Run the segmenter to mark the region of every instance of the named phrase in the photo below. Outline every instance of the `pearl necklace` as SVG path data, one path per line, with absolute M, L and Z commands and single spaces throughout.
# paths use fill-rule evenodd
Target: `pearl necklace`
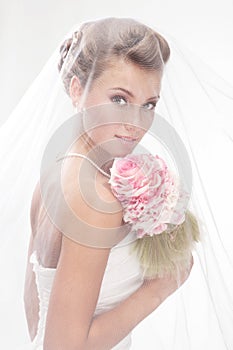
M 111 176 L 109 174 L 104 171 L 95 163 L 89 158 L 86 156 L 82 154 L 78 153 L 68 153 L 67 155 L 60 157 L 55 161 L 58 161 L 67 157 L 72 156 L 70 157 L 75 156 L 80 157 L 87 160 L 101 173 L 105 176 L 107 176 L 109 179 Z

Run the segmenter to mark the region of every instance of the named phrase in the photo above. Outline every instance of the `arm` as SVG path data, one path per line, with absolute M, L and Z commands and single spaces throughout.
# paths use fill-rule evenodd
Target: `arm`
M 131 332 L 133 328 L 157 308 L 164 300 L 181 286 L 185 282 L 189 275 L 193 264 L 193 259 L 191 256 L 190 267 L 186 270 L 180 272 L 179 281 L 168 276 L 167 277 L 145 280 L 141 287 L 129 297 L 113 309 L 94 318 L 88 335 L 87 344 L 85 349 L 90 350 L 94 349 L 97 350 L 107 350 L 113 347 Z
M 78 244 L 79 240 L 72 240 L 63 234 L 60 255 L 51 291 L 46 322 L 43 350 L 53 350 L 57 349 L 72 350 L 85 349 L 88 335 L 98 299 L 103 277 L 111 248 L 97 248 Z M 67 181 L 64 185 L 64 192 L 68 205 L 76 216 L 82 221 L 95 227 L 107 229 L 108 234 L 108 228 L 116 228 L 120 226 L 122 221 L 122 213 L 120 204 L 116 213 L 107 213 L 94 209 L 99 207 L 98 204 L 91 200 L 92 206 L 88 206 L 83 198 L 83 194 L 79 193 L 76 181 Z M 65 234 L 67 226 L 70 230 L 71 221 L 67 219 L 66 214 L 60 213 L 58 219 L 62 220 L 62 230 Z M 100 185 L 100 190 L 102 197 L 108 201 L 117 200 L 111 193 Z M 76 221 L 74 226 L 78 236 L 80 229 Z M 92 185 L 86 187 L 92 189 Z
M 155 295 L 152 297 L 149 289 L 143 284 L 139 289 L 113 309 L 94 318 L 92 323 L 90 329 L 85 347 L 88 350 L 108 350 L 112 348 L 130 333 L 136 326 L 159 306 L 161 302 L 160 298 Z

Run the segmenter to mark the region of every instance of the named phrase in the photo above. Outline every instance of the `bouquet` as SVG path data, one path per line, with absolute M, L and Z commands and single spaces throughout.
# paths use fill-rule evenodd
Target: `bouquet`
M 165 231 L 169 232 L 169 227 L 173 227 L 184 222 L 185 218 L 185 211 L 188 197 L 188 193 L 184 191 L 180 182 L 176 176 L 169 170 L 164 160 L 157 155 L 145 154 L 134 155 L 130 154 L 123 158 L 116 158 L 111 169 L 111 177 L 109 181 L 113 193 L 120 202 L 123 208 L 124 214 L 123 218 L 126 223 L 131 223 L 136 231 L 138 239 L 147 235 L 151 236 L 160 234 Z
M 144 278 L 155 278 L 170 274 L 179 279 L 179 272 L 185 268 L 189 269 L 191 253 L 194 248 L 196 243 L 200 240 L 200 232 L 198 222 L 196 218 L 190 211 L 186 209 L 189 197 L 178 177 L 169 170 L 164 160 L 157 155 L 145 154 L 134 155 L 130 154 L 123 158 L 116 158 L 111 169 L 111 176 L 109 181 L 113 193 L 120 202 L 123 208 L 123 218 L 126 223 L 132 224 L 132 228 L 136 231 L 136 239 L 132 247 L 132 251 L 135 251 L 139 259 L 143 272 Z

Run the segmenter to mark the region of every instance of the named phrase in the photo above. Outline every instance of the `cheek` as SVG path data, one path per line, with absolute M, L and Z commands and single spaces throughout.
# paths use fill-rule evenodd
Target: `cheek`
M 139 137 L 141 137 L 141 138 L 145 135 L 149 128 L 145 129 L 146 128 L 137 128 Z

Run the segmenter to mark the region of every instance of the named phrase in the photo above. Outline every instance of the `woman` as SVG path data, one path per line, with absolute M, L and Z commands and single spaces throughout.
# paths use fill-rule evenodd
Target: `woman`
M 91 111 L 89 119 L 86 114 L 81 115 L 85 124 L 85 133 L 72 144 L 71 152 L 76 155 L 80 154 L 89 158 L 75 157 L 67 157 L 62 167 L 62 190 L 69 207 L 80 220 L 97 228 L 109 229 L 120 228 L 123 224 L 123 213 L 119 202 L 113 194 L 108 181 L 109 170 L 115 157 L 123 157 L 131 153 L 147 131 L 152 123 L 161 88 L 161 83 L 164 66 L 169 57 L 169 45 L 160 35 L 138 22 L 127 19 L 106 19 L 83 25 L 78 32 L 74 33 L 73 38 L 66 40 L 61 49 L 62 57 L 58 67 L 62 72 L 64 85 L 73 105 L 80 111 L 84 110 Z M 32 232 L 29 257 L 35 249 L 40 266 L 54 269 L 55 274 L 48 306 L 44 340 L 41 332 L 37 341 L 39 346 L 43 343 L 44 349 L 85 349 L 128 349 L 130 345 L 130 332 L 137 324 L 158 307 L 159 304 L 178 288 L 175 278 L 162 278 L 143 283 L 142 275 L 136 262 L 132 263 L 132 258 L 124 262 L 124 269 L 128 270 L 124 284 L 119 268 L 114 292 L 108 298 L 115 296 L 115 306 L 105 300 L 106 305 L 102 305 L 102 312 L 98 308 L 97 302 L 104 276 L 106 285 L 109 278 L 109 285 L 115 269 L 105 272 L 111 254 L 111 247 L 102 248 L 84 244 L 80 238 L 66 236 L 65 228 L 69 221 L 67 217 L 63 218 L 64 223 L 58 222 L 63 228 L 63 235 L 46 216 L 41 222 L 43 205 L 40 195 L 40 185 L 38 184 L 34 193 L 31 211 Z M 37 332 L 39 303 L 35 278 L 30 261 L 28 261 L 25 294 L 25 304 L 31 338 L 33 340 Z M 104 167 L 106 174 L 102 173 L 96 169 L 95 164 L 103 159 L 103 150 L 109 158 Z M 114 263 L 119 266 L 129 253 L 122 248 L 115 248 L 119 259 Z M 132 124 L 126 117 L 126 108 L 129 104 L 137 107 L 131 114 Z M 99 210 L 102 201 L 109 203 L 115 210 L 110 211 Z M 186 280 L 192 266 L 190 257 L 190 267 L 188 271 L 183 269 L 180 285 Z M 89 189 L 96 187 L 96 193 L 88 203 Z M 85 180 L 76 181 L 85 165 Z M 121 116 L 121 123 L 114 120 L 115 113 Z M 87 227 L 83 235 L 92 237 Z M 74 232 L 82 229 L 79 225 L 75 225 Z M 103 313 L 104 307 L 111 309 Z M 97 306 L 98 316 L 94 315 Z M 94 166 L 89 159 L 95 160 Z M 137 122 L 137 113 L 141 115 Z M 112 31 L 111 35 L 107 36 L 108 31 Z M 44 245 L 49 241 L 49 247 Z M 130 280 L 135 273 L 134 280 Z
M 188 279 L 193 263 L 191 252 L 199 236 L 197 221 L 187 208 L 184 220 L 177 226 L 150 236 L 137 237 L 138 231 L 134 229 L 140 221 L 139 214 L 135 224 L 128 224 L 126 218 L 130 213 L 125 190 L 122 202 L 114 191 L 113 177 L 117 161 L 134 152 L 144 154 L 147 147 L 152 154 L 157 153 L 161 144 L 168 145 L 170 155 L 175 159 L 186 188 L 190 189 L 192 176 L 184 146 L 175 133 L 173 128 L 156 114 L 159 95 L 163 95 L 162 81 L 168 93 L 172 82 L 164 80 L 170 53 L 168 43 L 160 34 L 134 20 L 110 18 L 84 24 L 64 41 L 60 49 L 61 57 L 59 63 L 56 51 L 15 113 L 2 130 L 11 135 L 13 129 L 11 123 L 22 118 L 15 137 L 4 139 L 3 146 L 8 145 L 11 152 L 10 172 L 2 187 L 3 198 L 7 198 L 12 209 L 8 210 L 5 202 L 2 208 L 5 226 L 5 241 L 24 243 L 26 239 L 17 239 L 15 226 L 26 227 L 25 217 L 31 209 L 31 232 L 25 280 L 24 301 L 29 333 L 32 343 L 28 347 L 32 349 L 129 349 L 131 345 L 131 331 L 154 311 L 158 319 L 153 321 L 156 344 L 162 348 L 202 348 L 209 336 L 207 330 L 214 331 L 213 344 L 232 344 L 228 331 L 228 315 L 217 302 L 222 294 L 216 276 L 224 279 L 227 272 L 229 286 L 223 284 L 227 296 L 231 283 L 229 271 L 226 267 L 218 274 L 214 268 L 215 250 L 211 244 L 198 251 L 200 265 L 207 284 L 197 278 L 194 283 L 195 288 L 185 289 L 180 309 L 179 302 L 162 303 Z M 173 78 L 175 86 L 162 107 L 168 111 L 172 105 L 172 117 L 183 115 L 179 105 L 171 103 L 184 75 Z M 19 249 L 19 244 L 13 244 L 1 255 L 6 267 L 14 257 L 21 257 L 26 248 Z M 185 116 L 191 130 L 195 134 L 193 114 L 195 110 L 186 95 L 182 107 L 187 103 L 191 112 Z M 197 202 L 192 201 L 190 208 L 202 217 L 203 203 L 199 210 Z M 2 155 L 2 163 L 6 172 L 9 156 Z M 8 277 L 23 265 L 14 263 Z M 18 138 L 25 142 L 21 148 L 16 149 Z M 142 221 L 146 231 L 151 218 Z M 216 243 L 210 221 L 211 233 L 211 243 Z M 198 127 L 198 140 L 201 146 L 201 129 Z M 14 212 L 18 222 L 11 224 Z M 153 215 L 155 223 L 160 220 L 159 215 Z M 15 333 L 20 324 L 16 316 Z M 73 113 L 72 104 L 78 114 L 68 118 Z M 207 300 L 214 301 L 211 310 Z M 156 135 L 150 133 L 156 125 Z M 179 127 L 179 116 L 174 126 Z M 14 187 L 8 186 L 14 178 Z M 55 73 L 58 64 L 60 74 Z M 163 142 L 155 142 L 157 136 Z M 228 307 L 230 300 L 224 298 Z M 200 298 L 196 297 L 198 292 L 202 293 Z M 218 329 L 222 332 L 218 339 Z

